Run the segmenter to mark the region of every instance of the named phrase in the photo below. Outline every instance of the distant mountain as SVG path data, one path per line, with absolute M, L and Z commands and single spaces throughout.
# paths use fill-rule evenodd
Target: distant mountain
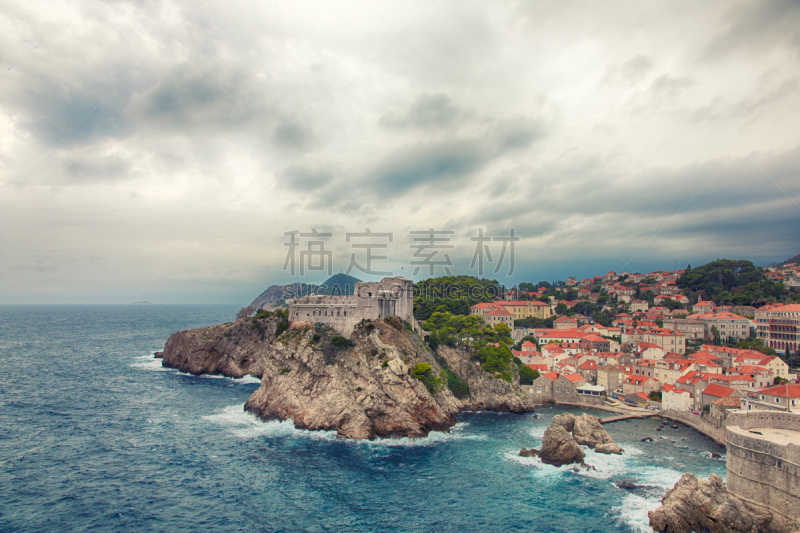
M 779 264 L 779 266 L 781 266 L 789 263 L 800 264 L 800 254 L 797 255 Z
M 331 277 L 315 290 L 315 294 L 328 295 L 354 295 L 354 285 L 362 280 L 342 273 L 339 273 Z
M 259 295 L 251 304 L 256 309 L 270 309 L 285 306 L 287 299 L 306 296 L 312 293 L 328 295 L 354 295 L 354 284 L 361 281 L 360 279 L 341 273 L 333 276 L 320 285 L 301 283 L 294 283 L 286 285 L 273 285 Z

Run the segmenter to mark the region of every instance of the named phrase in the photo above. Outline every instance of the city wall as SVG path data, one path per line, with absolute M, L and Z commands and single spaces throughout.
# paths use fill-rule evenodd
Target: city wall
M 657 416 L 674 421 L 680 422 L 707 436 L 719 444 L 724 446 L 726 443 L 726 435 L 724 422 L 718 425 L 710 422 L 706 418 L 695 415 L 693 413 L 673 410 L 661 410 Z
M 800 413 L 785 413 L 770 411 L 750 411 L 732 414 L 727 421 L 727 487 L 732 494 L 753 504 L 765 507 L 791 520 L 800 519 Z

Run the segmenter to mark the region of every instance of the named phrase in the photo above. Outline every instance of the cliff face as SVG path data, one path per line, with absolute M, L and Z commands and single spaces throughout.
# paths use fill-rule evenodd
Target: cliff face
M 784 518 L 764 508 L 753 506 L 728 492 L 725 484 L 719 476 L 712 474 L 707 481 L 688 473 L 683 475 L 673 488 L 664 497 L 661 507 L 648 513 L 651 527 L 656 531 L 674 533 L 689 533 L 693 531 L 757 533 L 787 533 L 800 530 L 800 523 L 791 523 Z
M 393 325 L 382 321 L 361 323 L 352 336 L 353 346 L 336 348 L 333 331 L 315 324 L 296 322 L 276 337 L 279 322 L 278 318 L 256 319 L 250 318 L 227 324 L 175 333 L 167 341 L 163 354 L 163 365 L 195 374 L 220 374 L 236 378 L 249 374 L 261 378 L 261 386 L 246 402 L 245 409 L 265 420 L 290 419 L 301 429 L 335 429 L 341 436 L 351 438 L 372 438 L 376 436 L 425 436 L 430 430 L 445 430 L 456 423 L 455 415 L 461 410 L 479 409 L 522 412 L 533 410 L 533 404 L 519 393 L 519 388 L 485 373 L 465 352 L 449 348 L 439 348 L 438 359 L 470 386 L 470 398 L 458 400 L 447 387 L 445 378 L 430 392 L 422 382 L 408 373 L 418 362 L 431 364 L 431 377 L 438 376 L 442 367 L 426 345 L 399 322 Z

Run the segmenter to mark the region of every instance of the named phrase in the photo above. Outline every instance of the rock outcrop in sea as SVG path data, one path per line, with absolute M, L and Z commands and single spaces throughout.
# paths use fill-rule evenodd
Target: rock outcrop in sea
M 363 322 L 357 326 L 349 342 L 321 324 L 295 322 L 290 324 L 279 318 L 243 318 L 236 322 L 174 333 L 163 350 L 163 365 L 194 374 L 218 374 L 238 378 L 249 374 L 261 379 L 261 385 L 246 402 L 245 409 L 265 420 L 292 420 L 298 429 L 335 430 L 342 437 L 361 439 L 379 436 L 422 437 L 432 430 L 445 431 L 456 423 L 455 415 L 462 410 L 490 410 L 510 412 L 528 412 L 534 409 L 533 402 L 520 393 L 517 372 L 513 384 L 491 376 L 463 350 L 441 346 L 435 353 L 414 333 L 397 319 Z M 457 398 L 447 386 L 448 377 L 444 367 L 469 386 L 469 397 Z M 408 372 L 419 363 L 430 365 L 425 383 Z
M 664 497 L 661 507 L 648 513 L 650 526 L 657 532 L 688 533 L 695 531 L 706 531 L 712 533 L 787 533 L 800 531 L 800 524 L 790 524 L 782 517 L 762 507 L 756 507 L 731 494 L 720 476 L 712 473 L 707 481 L 687 472 Z
M 583 463 L 585 455 L 580 445 L 585 445 L 600 453 L 612 454 L 620 454 L 624 451 L 614 442 L 612 438 L 600 423 L 598 418 L 584 413 L 578 417 L 570 413 L 564 413 L 553 417 L 551 424 L 544 433 L 541 450 L 523 448 L 520 452 L 521 456 L 529 457 L 538 455 L 544 463 L 560 466 L 566 464 Z

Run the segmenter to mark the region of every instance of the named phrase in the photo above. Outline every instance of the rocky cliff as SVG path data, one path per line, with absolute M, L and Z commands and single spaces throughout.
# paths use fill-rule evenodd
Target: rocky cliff
M 261 386 L 246 402 L 245 409 L 265 420 L 292 419 L 298 428 L 336 430 L 340 436 L 351 438 L 373 438 L 377 436 L 425 436 L 430 430 L 446 430 L 456 423 L 455 415 L 462 410 L 533 411 L 533 403 L 520 394 L 518 383 L 513 384 L 491 377 L 464 351 L 443 347 L 433 354 L 417 335 L 407 329 L 399 320 L 366 322 L 358 325 L 351 338 L 352 344 L 321 324 L 293 323 L 289 326 L 279 318 L 245 318 L 232 323 L 174 333 L 168 341 L 163 352 L 163 365 L 195 374 L 219 374 L 237 378 L 249 374 L 261 379 Z M 446 375 L 440 374 L 444 366 L 469 385 L 469 397 L 457 399 L 448 388 Z M 419 362 L 430 365 L 427 384 L 411 375 L 409 371 Z
M 791 524 L 786 519 L 763 508 L 752 505 L 729 493 L 725 484 L 719 476 L 711 474 L 707 482 L 692 474 L 687 473 L 683 475 L 673 488 L 664 497 L 661 507 L 648 513 L 650 524 L 655 531 L 674 533 L 689 533 L 693 531 L 758 533 L 786 533 L 800 531 L 800 523 Z

